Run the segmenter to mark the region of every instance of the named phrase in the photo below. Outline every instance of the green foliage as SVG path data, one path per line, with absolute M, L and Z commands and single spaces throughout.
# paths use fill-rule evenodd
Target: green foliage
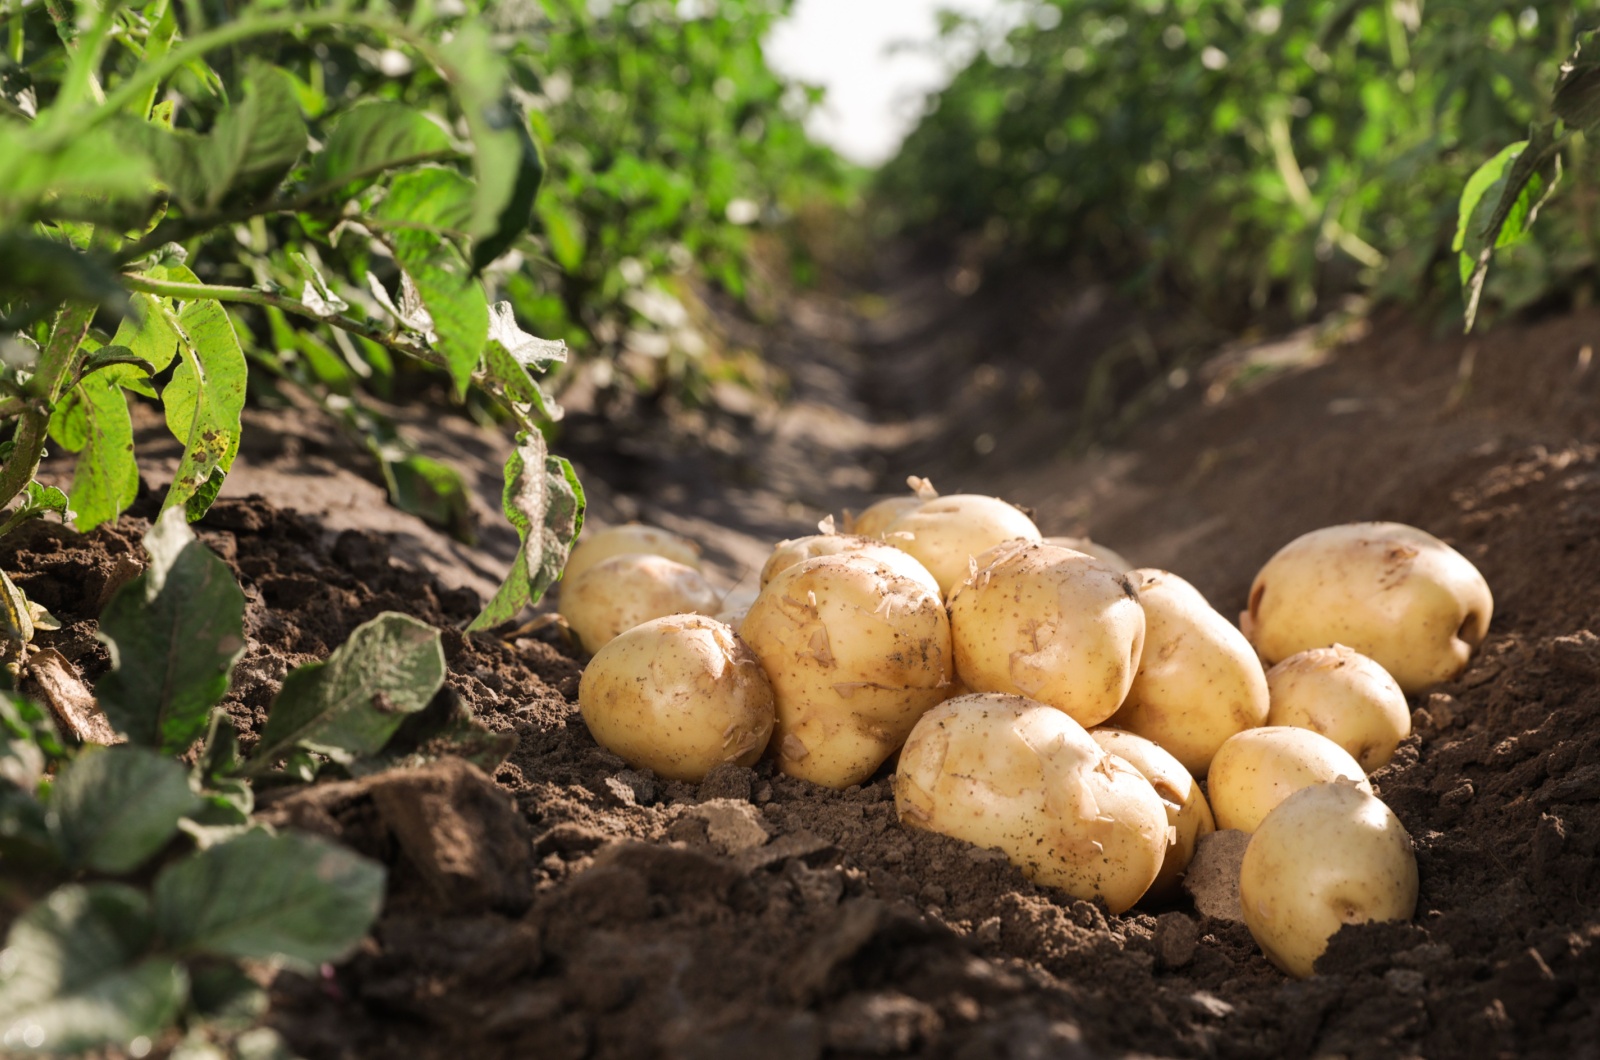
M 1261 5 L 1193 0 L 1015 0 L 1021 26 L 986 46 L 929 105 L 929 112 L 879 178 L 880 195 L 913 231 L 980 234 L 1023 255 L 1082 258 L 1150 295 L 1173 292 L 1204 313 L 1235 323 L 1271 301 L 1310 314 L 1332 294 L 1365 287 L 1410 299 L 1453 278 L 1442 269 L 1455 225 L 1455 192 L 1478 163 L 1543 116 L 1559 56 L 1572 39 L 1577 8 L 1570 4 L 1526 5 L 1487 0 L 1440 0 L 1422 6 L 1346 0 Z M 1544 284 L 1558 282 L 1584 263 L 1580 225 L 1552 240 Z M 951 24 L 951 44 L 977 40 L 974 29 L 958 21 Z
M 271 708 L 267 724 L 253 758 L 258 768 L 268 767 L 295 747 L 323 755 L 342 764 L 379 753 L 408 715 L 422 710 L 444 682 L 446 667 L 438 631 L 408 616 L 387 612 L 357 628 L 344 645 L 323 662 L 304 665 L 289 674 Z
M 383 5 L 246 3 L 227 11 L 150 0 L 140 5 L 85 6 L 56 23 L 51 5 L 9 5 L 0 11 L 0 30 L 10 44 L 0 103 L 0 328 L 0 340 L 37 356 L 7 357 L 0 375 L 0 415 L 17 419 L 14 442 L 0 465 L 0 505 L 30 481 L 48 435 L 79 458 L 70 495 L 85 529 L 112 520 L 130 503 L 138 488 L 128 401 L 156 399 L 184 452 L 164 504 L 198 520 L 214 500 L 239 449 L 250 362 L 278 361 L 278 376 L 359 409 L 359 380 L 392 383 L 395 353 L 426 370 L 444 370 L 458 399 L 477 386 L 494 399 L 519 431 L 534 430 L 553 408 L 529 370 L 486 355 L 506 268 L 486 274 L 507 251 L 534 249 L 531 227 L 544 168 L 525 104 L 535 73 L 529 35 L 548 25 L 539 10 L 475 2 L 397 15 Z M 466 490 L 458 475 L 381 437 L 369 441 L 398 503 L 465 536 Z M 359 412 L 342 419 L 358 433 L 382 421 Z
M 80 754 L 58 775 L 51 794 L 48 824 L 67 865 L 111 874 L 128 873 L 157 853 L 178 831 L 179 821 L 197 809 L 200 801 L 191 789 L 184 768 L 173 759 L 139 747 L 119 746 Z
M 144 538 L 149 561 L 144 573 L 119 589 L 102 611 L 99 634 L 111 649 L 113 668 L 98 684 L 97 693 L 108 720 L 135 743 L 170 753 L 182 753 L 207 727 L 210 712 L 226 693 L 232 668 L 244 650 L 244 596 L 225 564 L 198 540 L 178 512 L 169 509 Z

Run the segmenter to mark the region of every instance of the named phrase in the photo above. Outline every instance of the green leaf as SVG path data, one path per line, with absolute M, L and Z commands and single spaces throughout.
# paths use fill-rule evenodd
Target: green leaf
M 389 237 L 396 257 L 410 280 L 431 321 L 430 342 L 444 357 L 458 396 L 464 395 L 479 361 L 490 328 L 486 292 L 457 248 L 437 232 L 468 223 L 470 185 L 455 172 L 432 168 L 398 175 L 378 212 L 379 219 L 423 228 L 393 228 Z
M 535 217 L 534 205 L 545 171 L 542 158 L 521 114 L 512 108 L 515 119 L 513 126 L 519 138 L 520 156 L 511 193 L 500 212 L 494 230 L 476 241 L 473 247 L 473 265 L 475 270 L 480 271 L 510 248 L 518 237 L 528 230 Z
M 583 522 L 585 495 L 569 462 L 562 458 L 549 456 L 542 434 L 535 432 L 519 436 L 518 445 L 506 463 L 503 509 L 522 541 L 507 578 L 468 629 L 487 629 L 513 619 L 524 607 L 536 602 L 560 574 Z
M 207 1024 L 225 1029 L 242 1029 L 256 1024 L 267 1011 L 269 1000 L 265 991 L 236 965 L 230 962 L 203 963 L 191 969 L 190 996 L 193 1009 Z
M 377 173 L 438 158 L 455 152 L 448 132 L 424 113 L 408 105 L 395 102 L 369 102 L 358 105 L 339 117 L 333 124 L 324 149 L 317 155 L 312 168 L 312 180 L 321 187 L 342 188 L 341 195 L 348 197 L 367 184 Z
M 97 685 L 96 692 L 109 721 L 135 743 L 170 753 L 182 753 L 205 730 L 210 710 L 226 694 L 231 669 L 245 648 L 243 625 L 244 596 L 226 565 L 195 537 L 179 513 L 171 509 L 162 515 L 143 540 L 151 561 L 142 575 L 120 588 L 102 611 L 98 636 L 109 646 L 113 668 Z
M 128 873 L 159 851 L 177 832 L 179 819 L 198 808 L 200 801 L 190 788 L 185 769 L 175 760 L 136 746 L 119 746 L 82 753 L 63 770 L 54 784 L 48 804 L 50 828 L 68 864 L 110 874 Z
M 154 296 L 146 293 L 132 295 L 129 309 L 112 340 L 112 345 L 127 348 L 138 360 L 149 363 L 151 375 L 166 369 L 177 355 L 178 334 L 162 302 Z M 153 398 L 157 395 L 147 383 L 142 387 L 124 383 L 129 388 Z M 162 272 L 161 279 L 177 279 L 181 277 Z
M 57 487 L 45 485 L 31 479 L 19 495 L 19 503 L 12 509 L 0 530 L 1 534 L 24 521 L 52 512 L 66 521 L 71 515 L 68 497 Z
M 121 312 L 127 305 L 129 297 L 114 273 L 96 258 L 60 241 L 14 231 L 0 233 L 0 287 L 8 296 L 36 300 L 42 304 L 53 306 L 66 301 L 89 302 L 113 312 Z
M 116 519 L 137 497 L 139 477 L 134 451 L 133 430 L 124 385 L 148 378 L 140 367 L 120 363 L 84 376 L 69 392 L 68 399 L 58 406 L 50 425 L 51 435 L 67 449 L 82 453 L 74 469 L 70 498 L 77 528 L 84 533 Z
M 548 196 L 538 204 L 537 213 L 552 256 L 560 267 L 568 273 L 575 273 L 582 264 L 585 256 L 585 242 L 581 222 L 568 210 L 556 200 Z
M 471 543 L 475 528 L 468 487 L 461 473 L 449 465 L 420 454 L 412 453 L 382 463 L 392 502 L 399 508 L 449 532 L 451 536 L 466 543 Z
M 8 784 L 23 792 L 32 793 L 37 789 L 43 776 L 47 757 L 59 757 L 62 750 L 53 722 L 38 706 L 31 701 L 0 692 L 0 785 Z
M 407 715 L 423 709 L 444 682 L 446 667 L 438 630 L 404 614 L 387 612 L 358 627 L 326 662 L 304 665 L 288 675 L 270 709 L 267 724 L 251 760 L 259 770 L 296 747 L 323 754 L 341 763 L 378 753 Z
M 1457 230 L 1451 247 L 1460 254 L 1460 272 L 1466 300 L 1465 319 L 1466 331 L 1472 328 L 1493 251 L 1522 239 L 1560 178 L 1559 141 L 1555 134 L 1553 122 L 1531 127 L 1529 140 L 1510 145 L 1478 169 L 1470 178 L 1461 195 Z M 1545 167 L 1552 166 L 1548 179 L 1544 176 Z
M 182 966 L 162 956 L 143 957 L 153 942 L 153 925 L 148 903 L 142 893 L 118 883 L 62 886 L 28 909 L 10 928 L 0 975 L 0 1045 L 9 1056 L 29 1052 L 71 1052 L 102 1046 L 125 1046 L 136 1037 L 154 1037 L 176 1020 L 188 987 Z
M 186 303 L 178 315 L 181 360 L 162 394 L 167 427 L 186 448 L 163 505 L 163 510 L 182 505 L 190 521 L 200 519 L 213 501 L 238 451 L 248 371 L 246 361 L 230 319 L 219 301 L 204 299 Z
M 1587 130 L 1600 126 L 1600 32 L 1592 31 L 1579 35 L 1572 55 L 1562 67 L 1552 103 L 1552 113 L 1570 126 Z
M 155 368 L 150 362 L 140 357 L 127 347 L 113 344 L 95 349 L 86 356 L 79 370 L 80 378 L 99 371 L 116 366 L 124 366 L 136 368 L 146 376 L 155 374 Z
M 506 221 L 506 214 L 516 214 L 520 187 L 528 178 L 528 163 L 524 145 L 529 142 L 525 120 L 508 95 L 509 69 L 503 56 L 495 49 L 488 29 L 479 21 L 469 20 L 439 49 L 444 58 L 472 140 L 476 190 L 468 232 L 479 239 L 497 237 L 505 225 L 516 223 L 514 217 Z M 521 225 L 527 225 L 526 204 Z
M 207 183 L 206 206 L 215 210 L 225 199 L 236 195 L 250 199 L 275 187 L 288 172 L 307 145 L 307 133 L 294 84 L 287 72 L 258 61 L 248 70 L 246 95 L 242 102 L 222 113 L 196 160 Z
M 183 952 L 256 959 L 277 959 L 304 971 L 343 957 L 365 936 L 381 907 L 386 873 L 381 865 L 321 838 L 301 833 L 270 834 L 256 829 L 165 867 L 154 882 L 155 918 L 164 942 Z

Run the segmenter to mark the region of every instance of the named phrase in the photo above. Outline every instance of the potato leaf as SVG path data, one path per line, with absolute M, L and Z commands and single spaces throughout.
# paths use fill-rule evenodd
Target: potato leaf
M 247 363 L 230 318 L 220 302 L 204 298 L 186 303 L 177 315 L 180 362 L 161 395 L 168 429 L 186 448 L 162 509 L 182 506 L 191 522 L 202 517 L 214 499 L 238 451 L 247 380 Z M 192 272 L 181 266 L 166 266 L 168 278 L 190 283 L 199 282 Z
M 352 195 L 383 171 L 447 157 L 456 153 L 451 138 L 439 124 L 417 109 L 404 103 L 380 101 L 360 104 L 339 117 L 333 124 L 324 149 L 318 154 L 312 167 L 312 179 L 320 186 L 331 189 L 343 187 L 342 195 Z
M 321 838 L 301 833 L 270 834 L 255 829 L 204 850 L 164 868 L 154 882 L 155 919 L 164 942 L 182 952 L 232 957 L 279 960 L 304 971 L 344 956 L 364 937 L 381 908 L 386 872 L 381 865 Z
M 1573 54 L 1562 67 L 1552 103 L 1552 112 L 1569 126 L 1588 130 L 1600 125 L 1600 30 L 1579 34 Z
M 70 451 L 83 453 L 75 466 L 69 499 L 78 530 L 86 532 L 115 519 L 134 501 L 140 480 L 135 458 L 131 417 L 123 387 L 130 382 L 137 383 L 148 378 L 142 368 L 120 362 L 83 376 L 56 409 L 50 424 L 50 435 Z
M 446 667 L 438 630 L 404 614 L 388 612 L 358 627 L 326 662 L 304 665 L 289 674 L 270 709 L 267 724 L 247 770 L 259 773 L 293 749 L 299 748 L 326 755 L 342 764 L 378 753 L 408 715 L 424 708 L 443 683 Z
M 1530 139 L 1508 146 L 1478 169 L 1464 187 L 1460 202 L 1458 224 L 1452 248 L 1459 253 L 1461 279 L 1466 300 L 1465 327 L 1469 332 L 1473 324 L 1493 251 L 1523 237 L 1560 179 L 1559 140 L 1555 135 L 1553 122 L 1530 127 Z
M 0 973 L 0 1039 L 8 1055 L 29 1052 L 70 1052 L 106 1045 L 124 1045 L 138 1036 L 153 1037 L 173 1022 L 183 1003 L 188 984 L 181 964 L 161 956 L 144 957 L 155 935 L 148 902 L 140 892 L 121 884 L 63 885 L 17 918 L 7 937 L 4 966 Z
M 492 628 L 515 617 L 523 608 L 537 602 L 561 573 L 582 524 L 586 497 L 574 471 L 566 459 L 549 455 L 542 434 L 531 432 L 521 436 L 506 465 L 503 509 L 522 541 L 510 571 L 496 593 L 467 628 L 473 630 Z
M 151 560 L 144 573 L 118 590 L 101 613 L 99 636 L 110 648 L 113 670 L 100 680 L 95 690 L 109 721 L 135 744 L 154 747 L 166 753 L 181 753 L 205 730 L 210 710 L 226 693 L 232 668 L 244 649 L 244 595 L 225 564 L 196 538 L 179 513 L 171 509 L 159 518 L 143 541 Z
M 190 789 L 185 769 L 175 760 L 137 746 L 117 746 L 79 755 L 60 774 L 50 793 L 48 822 L 68 865 L 114 874 L 130 872 L 160 850 L 177 832 L 179 819 L 198 808 L 200 800 Z

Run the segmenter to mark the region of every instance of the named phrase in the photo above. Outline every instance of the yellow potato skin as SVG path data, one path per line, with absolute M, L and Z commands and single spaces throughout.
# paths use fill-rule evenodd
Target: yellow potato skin
M 1031 519 L 1013 505 L 994 497 L 960 494 L 932 499 L 897 517 L 882 533 L 886 542 L 909 553 L 933 574 L 946 598 L 970 575 L 974 558 L 996 546 L 1015 539 L 1038 542 L 1042 536 Z
M 1373 790 L 1358 762 L 1331 739 L 1309 730 L 1295 727 L 1262 727 L 1247 730 L 1227 740 L 1215 755 L 1207 775 L 1207 791 L 1217 828 L 1253 832 L 1273 809 L 1298 790 L 1315 784 L 1328 783 L 1344 778 L 1369 795 Z
M 561 588 L 559 611 L 586 651 L 596 652 L 614 637 L 640 623 L 668 615 L 688 613 L 714 614 L 721 608 L 717 593 L 697 570 L 661 556 L 630 553 L 623 553 L 600 560 Z
M 562 576 L 568 583 L 597 563 L 612 556 L 631 553 L 663 556 L 699 571 L 702 566 L 698 547 L 686 538 L 667 530 L 638 523 L 629 523 L 603 528 L 587 529 L 571 552 Z
M 1339 642 L 1379 662 L 1407 694 L 1417 692 L 1461 674 L 1473 651 L 1487 635 L 1494 605 L 1487 582 L 1467 558 L 1426 531 L 1396 523 L 1371 522 L 1334 526 L 1308 533 L 1284 546 L 1256 575 L 1242 623 L 1250 640 L 1269 665 L 1298 652 Z
M 1266 673 L 1271 702 L 1267 725 L 1303 727 L 1327 736 L 1351 754 L 1368 774 L 1388 763 L 1402 740 L 1410 734 L 1410 708 L 1397 682 L 1375 661 L 1341 644 L 1312 649 L 1289 656 Z
M 1121 573 L 1126 573 L 1134 569 L 1133 565 L 1119 553 L 1086 537 L 1044 537 L 1043 542 L 1070 549 L 1089 555 L 1109 567 Z
M 899 747 L 919 716 L 948 696 L 952 674 L 949 623 L 938 595 L 931 588 L 866 555 L 847 553 L 804 560 L 778 574 L 755 601 L 741 623 L 741 635 L 759 658 L 774 690 L 777 720 L 773 743 L 780 771 L 829 787 L 842 788 L 864 781 Z
M 1019 542 L 998 547 L 983 557 L 984 564 L 951 598 L 949 607 L 957 673 L 965 686 L 975 692 L 996 692 L 1026 696 L 1062 710 L 1085 728 L 1104 722 L 1116 712 L 1132 684 L 1145 640 L 1145 616 L 1131 582 L 1083 553 L 1041 543 Z
M 1313 785 L 1293 794 L 1269 814 L 1250 839 L 1241 865 L 1240 896 L 1246 925 L 1268 959 L 1285 972 L 1299 978 L 1310 976 L 1329 939 L 1345 924 L 1409 919 L 1414 915 L 1420 884 L 1412 839 L 1389 808 L 1372 795 L 1344 782 Z
M 1263 667 L 1245 636 L 1210 605 L 1190 583 L 1170 572 L 1144 568 L 1129 572 L 1147 621 L 1144 648 L 1128 695 L 1109 724 L 1155 741 L 1197 776 L 1204 774 L 1218 748 L 1234 734 L 1265 723 L 1269 710 L 1269 694 Z
M 896 518 L 924 504 L 923 498 L 911 495 L 886 498 L 872 504 L 857 515 L 847 512 L 843 525 L 847 533 L 880 539 L 883 533 Z
M 1090 735 L 1103 750 L 1131 764 L 1149 781 L 1161 800 L 1171 828 L 1170 838 L 1159 874 L 1145 895 L 1149 900 L 1158 901 L 1176 897 L 1199 838 L 1216 830 L 1213 815 L 1199 784 L 1187 768 L 1173 756 L 1151 740 L 1120 729 L 1101 727 L 1090 731 Z
M 586 667 L 579 685 L 579 710 L 596 742 L 635 767 L 649 769 L 669 779 L 698 782 L 714 767 L 726 762 L 750 767 L 758 760 L 768 743 L 775 721 L 773 693 L 756 657 L 726 624 L 700 615 L 672 615 L 636 625 L 605 644 Z
M 922 716 L 902 749 L 894 784 L 897 810 L 903 823 L 1002 851 L 1028 878 L 1084 899 L 1102 899 L 1111 911 L 1118 914 L 1135 904 L 1157 877 L 1167 845 L 1169 826 L 1166 812 L 1152 785 L 1128 763 L 1103 751 L 1082 727 L 1058 710 L 1024 697 L 986 693 L 949 700 Z
M 861 553 L 883 562 L 900 573 L 924 583 L 937 593 L 940 588 L 931 573 L 909 554 L 885 543 L 881 539 L 851 534 L 818 534 L 780 542 L 763 567 L 760 576 L 760 585 L 764 588 L 777 574 L 800 561 L 825 555 Z

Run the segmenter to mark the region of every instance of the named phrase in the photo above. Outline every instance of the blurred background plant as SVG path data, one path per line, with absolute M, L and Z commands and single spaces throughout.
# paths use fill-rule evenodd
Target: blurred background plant
M 893 230 L 926 239 L 979 241 L 991 258 L 1016 262 L 1075 261 L 1150 302 L 1182 308 L 1228 330 L 1272 319 L 1301 320 L 1326 312 L 1351 292 L 1430 307 L 1442 317 L 1456 313 L 1456 261 L 1451 249 L 1458 195 L 1469 173 L 1545 115 L 1561 61 L 1596 16 L 1577 3 L 1488 0 L 1287 0 L 1283 4 L 1219 0 L 1010 0 L 1027 11 L 1002 33 L 967 18 L 947 17 L 942 47 L 976 53 L 946 89 L 929 97 L 926 114 L 874 186 Z M 1502 313 L 1553 299 L 1589 300 L 1596 257 L 1595 183 L 1580 180 L 1573 194 L 1550 205 L 1563 216 L 1497 262 L 1484 305 Z M 1593 167 L 1592 150 L 1579 138 L 1569 146 L 1569 167 L 1585 174 Z

